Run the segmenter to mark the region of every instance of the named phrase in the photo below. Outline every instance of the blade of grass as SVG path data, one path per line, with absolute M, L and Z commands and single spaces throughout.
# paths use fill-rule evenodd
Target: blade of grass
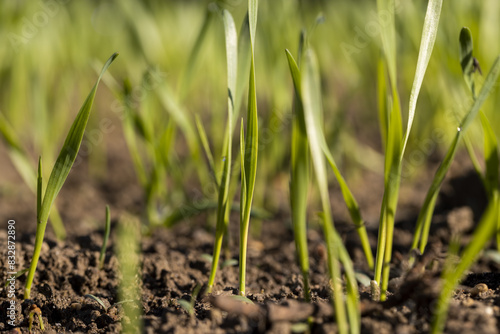
M 197 113 L 195 116 L 195 121 L 198 132 L 199 137 L 207 159 L 208 165 L 213 177 L 213 179 L 217 187 L 218 189 L 219 187 L 219 181 L 217 175 L 215 171 L 215 164 L 213 156 L 208 140 L 205 129 Z
M 380 282 L 381 294 L 381 300 L 385 300 L 389 277 L 390 264 L 392 256 L 392 250 L 394 222 L 397 206 L 401 175 L 402 161 L 415 114 L 417 100 L 433 48 L 437 32 L 442 4 L 442 0 L 430 0 L 428 4 L 423 29 L 416 70 L 409 101 L 409 113 L 407 127 L 404 136 L 402 136 L 402 124 L 399 96 L 397 90 L 395 32 L 395 25 L 387 26 L 382 34 L 385 55 L 391 83 L 393 103 L 389 118 L 386 153 L 385 178 L 385 188 L 383 204 L 381 211 L 381 216 L 377 257 L 377 262 L 375 274 L 375 281 Z M 378 0 L 379 9 L 394 9 L 394 1 L 390 0 Z M 394 25 L 394 10 L 392 11 L 390 22 Z M 380 107 L 384 107 L 384 103 L 380 102 Z M 382 114 L 383 110 L 378 112 Z
M 497 221 L 499 206 L 498 197 L 489 203 L 488 207 L 475 231 L 471 241 L 463 252 L 457 265 L 450 265 L 446 266 L 442 274 L 443 286 L 441 293 L 438 300 L 436 310 L 433 317 L 431 333 L 442 333 L 444 328 L 449 305 L 453 292 L 459 281 L 465 272 L 474 262 L 478 255 L 484 248 L 486 244 L 495 233 L 497 226 Z
M 245 146 L 241 156 L 242 162 L 242 170 L 245 169 L 241 179 L 245 178 L 244 185 L 241 189 L 241 209 L 242 211 L 240 223 L 240 268 L 239 272 L 240 280 L 239 291 L 240 295 L 245 296 L 246 257 L 249 225 L 250 221 L 250 214 L 254 192 L 257 168 L 258 148 L 258 120 L 256 91 L 255 72 L 255 39 L 258 9 L 258 0 L 248 0 L 248 7 L 249 28 L 250 36 L 250 59 L 251 63 L 250 67 L 248 100 L 247 121 L 245 142 Z
M 204 20 L 196 38 L 195 43 L 189 56 L 188 62 L 180 84 L 179 85 L 179 93 L 180 101 L 184 100 L 188 94 L 189 89 L 193 80 L 193 74 L 195 71 L 198 60 L 202 54 L 201 50 L 210 29 L 210 26 L 213 20 L 214 8 L 213 4 L 209 4 L 206 10 Z
M 323 221 L 323 228 L 327 245 L 328 263 L 329 273 L 331 278 L 333 294 L 332 303 L 335 310 L 335 315 L 339 333 L 347 333 L 348 329 L 348 325 L 342 290 L 339 260 L 339 246 L 335 239 L 335 231 L 333 226 L 327 182 L 324 154 L 322 148 L 320 136 L 321 130 L 321 125 L 320 121 L 322 112 L 321 99 L 321 91 L 318 67 L 316 58 L 314 52 L 309 48 L 305 53 L 304 67 L 301 76 L 301 89 L 303 102 L 305 123 L 310 150 L 317 183 L 319 189 L 324 218 Z
M 402 150 L 401 158 L 403 157 L 414 118 L 417 101 L 420 90 L 434 45 L 437 33 L 442 5 L 443 0 L 429 0 L 425 17 L 417 65 L 409 102 L 409 110 L 407 127 L 404 138 L 404 142 Z
M 34 193 L 36 192 L 36 175 L 29 157 L 22 145 L 14 130 L 8 122 L 4 115 L 0 112 L 0 135 L 3 137 L 7 144 L 8 152 L 10 159 L 23 180 L 30 190 Z M 54 206 L 50 214 L 49 219 L 53 228 L 57 239 L 62 240 L 66 239 L 66 231 L 56 206 Z
M 57 195 L 61 189 L 72 167 L 78 153 L 92 107 L 98 85 L 104 73 L 118 55 L 116 52 L 108 60 L 105 64 L 95 84 L 76 117 L 74 122 L 71 127 L 50 175 L 46 190 L 43 197 L 43 202 L 40 197 L 36 200 L 42 203 L 40 209 L 37 213 L 37 229 L 35 241 L 34 251 L 25 288 L 25 299 L 29 299 L 33 280 L 41 250 L 48 217 L 53 203 Z M 41 195 L 41 190 L 38 190 L 36 194 Z
M 445 176 L 452 162 L 457 149 L 459 141 L 464 134 L 479 111 L 484 102 L 490 93 L 500 73 L 500 55 L 496 59 L 490 71 L 487 76 L 479 94 L 477 98 L 462 121 L 443 161 L 437 170 L 430 188 L 427 194 L 422 208 L 418 217 L 412 245 L 412 249 L 418 247 L 421 253 L 424 252 L 427 242 L 432 213 L 434 209 L 437 196 Z
M 105 255 L 107 244 L 109 238 L 111 226 L 110 213 L 109 205 L 106 205 L 105 224 L 105 229 L 102 247 L 101 248 L 99 259 L 99 269 L 102 269 L 104 266 Z
M 480 116 L 484 134 L 484 156 L 486 168 L 483 180 L 488 196 L 490 202 L 491 202 L 500 197 L 499 184 L 499 170 L 500 162 L 497 139 L 488 119 L 483 112 L 480 112 Z M 497 209 L 497 224 L 496 235 L 497 249 L 500 249 L 500 215 Z
M 464 141 L 469 155 L 478 174 L 482 180 L 490 201 L 499 196 L 499 166 L 498 145 L 496 137 L 488 119 L 484 113 L 480 110 L 480 115 L 481 123 L 483 128 L 485 169 L 484 176 L 476 158 L 472 144 L 468 136 L 464 136 Z M 460 62 L 464 79 L 471 92 L 473 99 L 476 99 L 475 87 L 475 71 L 476 73 L 475 59 L 473 56 L 473 42 L 471 32 L 467 27 L 462 27 L 459 38 L 460 44 Z M 497 248 L 500 248 L 500 216 L 498 220 L 497 243 Z
M 289 65 L 293 80 L 295 90 L 294 107 L 294 113 L 292 133 L 291 168 L 290 193 L 290 201 L 295 242 L 297 254 L 301 268 L 303 279 L 305 300 L 310 302 L 309 273 L 309 258 L 307 246 L 307 197 L 310 171 L 309 170 L 310 161 L 306 129 L 300 91 L 300 83 L 301 81 L 299 69 L 293 57 L 290 52 L 286 50 Z M 302 51 L 299 47 L 299 55 Z
M 141 333 L 143 326 L 141 319 L 142 312 L 141 293 L 138 282 L 141 282 L 140 263 L 140 253 L 141 233 L 140 228 L 141 224 L 138 218 L 126 214 L 121 218 L 118 226 L 117 235 L 116 251 L 122 277 L 118 289 L 119 299 L 123 304 L 123 310 L 124 316 L 122 319 L 123 333 Z M 124 302 L 130 300 L 131 302 Z
M 222 245 L 223 237 L 226 232 L 229 219 L 227 212 L 229 206 L 228 203 L 231 176 L 232 154 L 232 129 L 234 110 L 234 96 L 236 88 L 237 68 L 238 57 L 237 52 L 237 34 L 235 25 L 231 14 L 226 10 L 222 10 L 221 13 L 225 31 L 228 93 L 228 100 L 227 121 L 225 135 L 227 141 L 223 149 L 222 173 L 218 187 L 218 199 L 215 243 L 214 244 L 213 259 L 211 271 L 208 284 L 207 292 L 211 292 L 214 284 L 217 269 Z
M 384 178 L 385 184 L 380 216 L 376 258 L 375 267 L 374 280 L 382 291 L 380 294 L 381 299 L 385 299 L 384 284 L 385 279 L 382 275 L 387 273 L 386 268 L 388 268 L 392 250 L 392 233 L 399 189 L 401 165 L 400 160 L 402 132 L 400 101 L 397 89 L 396 46 L 395 19 L 394 15 L 395 9 L 395 4 L 394 0 L 377 0 L 377 7 L 379 12 L 384 11 L 388 13 L 387 22 L 381 29 L 381 34 L 384 63 L 389 75 L 389 81 L 382 80 L 379 75 L 379 82 L 385 82 L 386 86 L 385 92 L 393 94 L 388 106 L 385 157 Z M 379 107 L 384 107 L 383 101 L 379 101 Z M 384 110 L 379 110 L 379 115 L 383 114 Z M 386 124 L 381 122 L 382 127 Z M 384 132 L 384 128 L 382 128 L 382 135 Z

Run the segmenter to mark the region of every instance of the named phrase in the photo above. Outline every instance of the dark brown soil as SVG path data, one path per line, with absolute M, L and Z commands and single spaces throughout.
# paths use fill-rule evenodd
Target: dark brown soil
M 141 317 L 146 333 L 301 333 L 308 328 L 313 333 L 335 333 L 336 327 L 330 301 L 329 281 L 326 273 L 325 250 L 320 229 L 313 225 L 308 235 L 311 259 L 311 283 L 313 299 L 311 304 L 303 302 L 303 284 L 295 257 L 295 249 L 289 215 L 285 212 L 263 222 L 260 237 L 252 239 L 249 245 L 247 281 L 248 298 L 255 304 L 244 304 L 230 297 L 238 292 L 237 242 L 230 243 L 229 264 L 219 270 L 213 296 L 200 294 L 196 299 L 194 313 L 190 316 L 178 301 L 182 299 L 189 301 L 197 285 L 206 286 L 210 267 L 206 254 L 211 254 L 214 240 L 211 216 L 203 215 L 169 229 L 157 229 L 149 236 L 144 236 L 141 245 Z M 63 190 L 58 203 L 69 234 L 65 242 L 56 241 L 49 227 L 35 278 L 31 301 L 23 301 L 25 275 L 17 279 L 16 303 L 16 322 L 23 333 L 28 331 L 27 311 L 34 302 L 41 310 L 47 332 L 81 332 L 98 333 L 121 332 L 123 317 L 123 304 L 117 304 L 120 279 L 120 266 L 115 255 L 115 233 L 121 212 L 128 211 L 138 213 L 142 208 L 141 191 L 134 181 L 134 173 L 121 143 L 113 142 L 109 161 L 109 178 L 98 182 L 88 176 L 86 164 L 76 167 Z M 333 207 L 337 226 L 353 259 L 355 268 L 361 277 L 359 287 L 361 296 L 362 328 L 363 333 L 428 333 L 436 299 L 440 291 L 440 274 L 451 232 L 462 234 L 462 245 L 466 245 L 487 201 L 478 181 L 465 157 L 458 157 L 463 164 L 456 163 L 442 191 L 432 228 L 430 246 L 412 270 L 407 271 L 407 258 L 415 219 L 436 165 L 432 164 L 413 182 L 403 183 L 395 240 L 390 294 L 387 303 L 371 302 L 368 287 L 361 284 L 372 276 L 367 267 L 355 232 L 349 222 L 337 190 L 332 188 Z M 451 304 L 446 329 L 446 333 L 497 333 L 500 316 L 500 281 L 498 253 L 489 251 L 484 253 L 457 291 Z M 7 219 L 16 219 L 16 269 L 27 268 L 32 254 L 34 241 L 34 196 L 24 186 L 8 162 L 2 165 L 2 185 L 0 193 L 0 208 L 5 222 L 0 233 L 0 249 L 7 249 Z M 381 176 L 364 173 L 364 181 L 353 187 L 367 220 L 372 246 L 376 246 L 378 210 L 382 191 Z M 103 270 L 97 269 L 99 251 L 102 244 L 104 207 L 107 202 L 113 213 L 112 233 Z M 3 288 L 0 294 L 0 330 L 9 330 L 6 315 L 10 300 Z M 477 294 L 472 288 L 483 282 L 489 288 Z M 86 294 L 95 295 L 105 303 L 106 309 L 90 298 Z M 237 236 L 236 216 L 231 226 L 231 236 Z M 1 268 L 7 268 L 7 255 L 1 255 L 0 262 Z M 5 151 L 0 145 L 0 157 L 7 162 Z M 8 277 L 4 269 L 0 276 L 2 283 Z

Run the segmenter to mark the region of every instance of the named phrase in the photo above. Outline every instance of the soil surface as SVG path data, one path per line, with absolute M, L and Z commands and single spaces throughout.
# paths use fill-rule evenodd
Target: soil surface
M 312 224 L 308 234 L 311 262 L 312 303 L 304 303 L 302 278 L 295 257 L 295 249 L 289 214 L 285 210 L 262 222 L 260 236 L 254 236 L 249 243 L 247 279 L 247 296 L 254 304 L 243 303 L 229 296 L 237 294 L 238 280 L 238 258 L 237 241 L 230 242 L 223 267 L 219 269 L 213 295 L 197 294 L 192 315 L 182 305 L 193 300 L 192 295 L 199 285 L 204 292 L 210 269 L 209 256 L 213 247 L 213 216 L 203 214 L 168 229 L 159 228 L 142 238 L 140 257 L 141 269 L 137 281 L 141 289 L 141 300 L 119 303 L 120 266 L 115 250 L 118 219 L 125 210 L 136 213 L 143 209 L 141 190 L 134 181 L 135 175 L 122 142 L 111 142 L 109 151 L 108 177 L 99 182 L 88 176 L 88 166 L 84 163 L 74 169 L 58 200 L 58 206 L 68 230 L 68 239 L 57 242 L 49 226 L 35 277 L 31 300 L 23 301 L 26 274 L 16 280 L 16 323 L 24 334 L 28 331 L 28 312 L 34 303 L 40 308 L 47 333 L 56 332 L 108 333 L 121 332 L 122 324 L 135 320 L 124 318 L 125 303 L 138 305 L 145 333 L 335 333 L 336 329 L 331 303 L 324 242 L 319 227 Z M 394 252 L 388 301 L 382 303 L 372 301 L 367 285 L 372 276 L 364 259 L 356 233 L 350 224 L 337 188 L 331 188 L 335 222 L 350 253 L 359 276 L 363 333 L 428 333 L 436 299 L 440 291 L 440 276 L 451 234 L 461 234 L 461 245 L 466 245 L 486 205 L 484 192 L 465 155 L 459 155 L 442 189 L 432 227 L 429 247 L 412 269 L 408 270 L 408 254 L 416 217 L 437 164 L 432 162 L 411 182 L 403 182 L 395 236 Z M 446 333 L 497 333 L 500 314 L 500 264 L 498 252 L 485 251 L 461 284 L 451 303 L 446 328 Z M 35 197 L 22 183 L 12 166 L 7 162 L 2 167 L 2 185 L 0 193 L 0 209 L 5 223 L 0 233 L 0 249 L 7 250 L 7 219 L 16 220 L 16 269 L 27 268 L 33 252 Z M 383 183 L 382 176 L 365 172 L 361 182 L 353 187 L 367 223 L 372 249 L 376 247 L 378 213 Z M 103 238 L 104 206 L 108 202 L 113 213 L 111 238 L 107 248 L 104 269 L 98 270 L 98 257 Z M 8 290 L 2 287 L 0 294 L 0 330 L 14 330 L 7 324 Z M 231 239 L 236 239 L 238 232 L 234 215 L 230 230 Z M 0 256 L 0 268 L 7 268 L 7 254 Z M 4 161 L 8 161 L 4 148 L 0 145 L 0 155 Z M 9 276 L 3 269 L 0 278 L 4 283 Z M 95 296 L 103 302 L 102 306 L 87 294 Z M 33 332 L 40 332 L 36 318 Z

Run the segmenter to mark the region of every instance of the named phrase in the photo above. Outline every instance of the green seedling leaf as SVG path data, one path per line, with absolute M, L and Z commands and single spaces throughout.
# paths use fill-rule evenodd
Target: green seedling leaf
M 483 84 L 482 88 L 471 109 L 466 115 L 459 127 L 459 131 L 465 132 L 473 120 L 477 115 L 482 105 L 486 99 L 489 95 L 492 89 L 498 78 L 500 71 L 500 57 L 497 57 Z
M 418 217 L 412 245 L 412 249 L 418 247 L 422 254 L 426 247 L 432 214 L 434 210 L 436 200 L 442 183 L 455 155 L 460 140 L 479 111 L 482 105 L 491 91 L 500 73 L 500 55 L 496 59 L 490 71 L 487 76 L 482 88 L 478 96 L 462 121 L 444 159 L 436 172 L 435 176 L 426 196 L 423 206 Z
M 118 289 L 118 299 L 121 301 L 132 299 L 133 303 L 123 303 L 124 318 L 131 319 L 125 322 L 122 318 L 123 333 L 140 333 L 143 327 L 142 320 L 141 290 L 138 282 L 142 281 L 140 268 L 141 232 L 140 233 L 141 224 L 140 220 L 136 217 L 126 214 L 120 218 L 118 223 L 116 243 L 116 252 L 122 277 Z
M 441 10 L 443 0 L 430 0 L 428 3 L 427 10 L 425 18 L 416 70 L 413 84 L 410 96 L 408 120 L 401 157 L 403 157 L 414 118 L 416 107 L 418 97 L 434 45 L 438 29 Z
M 254 304 L 254 302 L 246 297 L 245 296 L 237 295 L 232 295 L 228 297 L 238 301 L 248 304 Z
M 57 195 L 61 189 L 72 167 L 78 153 L 83 137 L 90 114 L 98 85 L 104 73 L 118 55 L 116 52 L 108 60 L 105 64 L 98 78 L 96 83 L 85 101 L 69 131 L 59 155 L 56 161 L 49 179 L 43 201 L 40 217 L 40 221 L 46 221 L 53 203 Z
M 25 273 L 29 271 L 29 268 L 25 268 L 25 269 L 18 271 L 14 274 L 14 276 L 16 279 L 20 277 Z M 12 283 L 8 280 L 7 280 L 6 284 L 3 286 L 6 287 L 10 284 Z
M 200 290 L 201 290 L 201 287 L 198 283 L 191 294 L 191 301 L 188 302 L 187 300 L 183 299 L 178 299 L 177 301 L 181 307 L 182 307 L 186 310 L 189 315 L 193 315 L 194 314 L 194 310 L 195 302 Z
M 389 84 L 386 78 L 386 68 L 385 63 L 382 57 L 379 58 L 377 69 L 377 82 L 378 104 L 378 111 L 380 128 L 382 143 L 384 150 L 387 146 L 388 128 L 390 113 L 390 109 L 389 107 L 390 103 L 388 100 L 388 90 Z
M 209 263 L 212 263 L 213 261 L 213 256 L 209 254 L 204 253 L 204 254 L 201 255 L 201 258 L 205 261 Z
M 25 149 L 22 147 L 21 142 L 3 114 L 0 112 L 0 134 L 6 141 L 8 148 L 8 154 L 13 164 L 25 183 L 29 188 L 36 195 L 37 188 L 36 190 L 38 180 L 29 157 Z M 66 236 L 66 232 L 58 211 L 55 205 L 50 214 L 50 221 L 58 240 L 64 240 Z
M 214 7 L 211 3 L 207 8 L 204 20 L 201 27 L 199 31 L 194 45 L 189 57 L 187 65 L 181 82 L 180 87 L 179 95 L 182 102 L 188 95 L 189 89 L 193 80 L 194 75 L 200 55 L 202 55 L 201 51 L 211 26 L 215 12 Z
M 346 308 L 340 282 L 339 250 L 339 246 L 335 241 L 335 230 L 333 226 L 333 220 L 331 215 L 330 202 L 328 190 L 325 164 L 320 137 L 321 130 L 320 115 L 322 114 L 321 95 L 321 90 L 318 66 L 315 54 L 310 48 L 305 53 L 304 69 L 301 73 L 301 87 L 307 136 L 317 183 L 319 190 L 323 212 L 323 226 L 327 248 L 329 273 L 332 281 L 333 296 L 332 301 L 335 312 L 339 333 L 347 333 L 348 329 L 348 325 L 346 313 Z
M 237 45 L 237 33 L 233 18 L 227 10 L 222 10 L 221 14 L 224 25 L 226 48 L 227 74 L 228 96 L 228 108 L 227 113 L 228 117 L 224 137 L 224 145 L 222 155 L 224 157 L 222 163 L 222 172 L 220 180 L 218 184 L 218 201 L 217 210 L 216 233 L 214 248 L 214 253 L 211 271 L 209 279 L 207 292 L 211 292 L 214 283 L 222 245 L 223 237 L 226 232 L 229 218 L 228 210 L 230 209 L 230 205 L 228 204 L 231 175 L 232 157 L 232 140 L 234 108 L 234 96 L 236 88 L 238 64 Z
M 87 294 L 83 297 L 88 298 L 89 298 L 95 301 L 107 312 L 108 308 L 106 307 L 104 303 L 100 298 L 95 296 L 91 294 Z
M 240 278 L 240 294 L 244 296 L 245 292 L 246 259 L 248 232 L 250 221 L 250 214 L 254 192 L 257 168 L 258 148 L 258 119 L 256 90 L 255 73 L 255 58 L 254 54 L 255 46 L 255 36 L 257 20 L 258 4 L 258 0 L 248 0 L 248 14 L 249 22 L 251 62 L 250 66 L 249 85 L 248 102 L 246 136 L 244 143 L 244 149 L 241 156 L 242 162 L 242 176 L 241 199 L 240 240 L 240 268 L 239 272 Z
M 466 27 L 462 27 L 459 38 L 460 46 L 460 62 L 463 74 L 465 80 L 467 85 L 471 91 L 475 98 L 475 86 L 473 78 L 474 69 L 473 47 L 473 43 L 472 36 L 470 30 Z
M 485 188 L 487 192 L 489 199 L 492 199 L 498 191 L 499 181 L 499 165 L 498 144 L 496 136 L 492 128 L 488 119 L 483 112 L 480 112 L 480 116 L 481 122 L 483 128 L 484 136 L 484 155 L 486 170 L 485 168 L 484 182 Z
M 215 164 L 212 152 L 209 145 L 208 140 L 205 129 L 197 113 L 195 116 L 195 121 L 198 132 L 198 134 L 208 162 L 209 168 L 213 177 L 213 179 L 217 187 L 219 188 L 219 181 L 216 174 L 215 169 Z
M 306 219 L 307 213 L 307 199 L 309 179 L 309 167 L 310 163 L 306 129 L 305 124 L 303 108 L 300 96 L 300 73 L 297 65 L 293 57 L 287 49 L 286 52 L 296 94 L 294 100 L 294 110 L 295 116 L 293 120 L 291 162 L 290 201 L 292 213 L 292 220 L 297 253 L 302 272 L 304 285 L 304 294 L 306 301 L 310 301 L 309 274 L 309 258 L 307 246 L 307 223 Z
M 343 197 L 351 218 L 357 229 L 358 234 L 360 237 L 362 245 L 369 267 L 373 269 L 373 256 L 369 242 L 368 236 L 364 222 L 361 216 L 360 209 L 358 204 L 336 164 L 332 154 L 328 147 L 324 134 L 323 129 L 319 124 L 321 123 L 322 114 L 316 115 L 316 123 L 319 127 L 317 128 L 318 134 L 318 139 L 322 150 L 329 163 L 340 186 Z M 301 101 L 301 91 L 296 87 L 300 87 L 300 72 L 296 63 L 289 51 L 287 50 L 287 55 L 296 93 Z M 305 126 L 303 117 L 302 106 L 300 103 L 298 107 L 301 112 L 297 113 L 298 124 L 297 126 L 305 132 Z M 301 168 L 306 168 L 307 158 L 304 158 L 309 154 L 302 153 L 298 158 L 298 163 L 304 166 Z M 307 189 L 305 188 L 299 192 L 303 193 Z M 292 155 L 292 165 L 294 160 Z M 305 176 L 303 182 L 306 182 Z M 292 205 L 292 211 L 294 206 Z
M 105 222 L 105 229 L 102 247 L 100 252 L 99 261 L 99 269 L 102 269 L 104 266 L 105 255 L 107 244 L 109 238 L 111 226 L 110 212 L 109 205 L 106 205 Z
M 430 58 L 436 37 L 442 4 L 442 0 L 430 0 L 428 3 L 415 75 L 409 102 L 409 112 L 407 128 L 403 137 L 402 132 L 402 121 L 399 94 L 397 90 L 396 53 L 394 16 L 395 0 L 377 0 L 378 10 L 389 10 L 389 22 L 382 30 L 382 38 L 384 54 L 389 74 L 392 97 L 392 105 L 387 109 L 390 110 L 387 125 L 385 121 L 385 113 L 383 109 L 379 110 L 381 120 L 382 134 L 387 128 L 385 171 L 385 189 L 382 203 L 374 281 L 380 282 L 381 300 L 385 300 L 389 277 L 393 240 L 394 222 L 397 206 L 401 175 L 402 160 L 413 121 L 418 97 L 423 80 Z M 379 108 L 387 108 L 382 96 L 379 96 Z M 384 83 L 383 73 L 379 73 L 379 83 Z M 381 87 L 378 94 L 383 92 Z
M 296 323 L 291 326 L 290 331 L 293 333 L 306 333 L 310 331 L 310 327 L 309 324 L 305 323 Z
M 448 265 L 443 272 L 442 277 L 443 281 L 443 288 L 437 303 L 437 308 L 434 314 L 431 333 L 442 333 L 444 328 L 449 305 L 453 292 L 459 281 L 465 272 L 474 262 L 487 243 L 495 233 L 497 226 L 497 221 L 499 206 L 498 197 L 491 201 L 479 224 L 475 231 L 471 241 L 462 253 L 460 260 L 457 264 L 452 266 Z
M 56 197 L 63 185 L 72 167 L 78 153 L 89 117 L 97 89 L 99 83 L 104 73 L 118 55 L 116 52 L 108 60 L 105 64 L 95 84 L 76 117 L 71 127 L 51 173 L 43 199 L 41 200 L 42 189 L 37 190 L 38 197 L 37 201 L 41 202 L 40 210 L 37 213 L 37 229 L 33 257 L 31 262 L 29 274 L 26 282 L 25 299 L 30 299 L 31 286 L 40 254 L 47 222 L 51 208 Z
M 190 302 L 184 299 L 177 299 L 177 303 L 189 314 L 193 314 L 194 310 Z
M 225 267 L 229 267 L 238 265 L 238 261 L 235 259 L 231 259 L 227 260 L 222 263 L 222 267 L 224 268 Z
M 377 8 L 379 13 L 382 12 L 387 13 L 387 16 L 385 20 L 385 24 L 381 26 L 381 31 L 382 47 L 388 70 L 391 85 L 395 86 L 396 84 L 397 73 L 396 62 L 396 43 L 395 20 L 394 14 L 395 10 L 395 0 L 377 0 Z

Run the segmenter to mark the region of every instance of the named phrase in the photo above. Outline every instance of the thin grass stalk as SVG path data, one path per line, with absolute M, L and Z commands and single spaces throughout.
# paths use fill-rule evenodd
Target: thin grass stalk
M 499 196 L 499 172 L 500 158 L 498 152 L 498 142 L 495 134 L 486 115 L 480 110 L 480 118 L 483 130 L 485 170 L 483 174 L 475 155 L 474 150 L 470 141 L 469 136 L 465 135 L 464 140 L 467 150 L 476 171 L 483 183 L 490 201 Z M 460 32 L 459 38 L 460 44 L 460 62 L 464 79 L 471 92 L 473 99 L 476 100 L 476 90 L 475 79 L 478 71 L 480 72 L 477 61 L 474 57 L 473 50 L 473 41 L 471 32 L 467 27 L 463 27 Z M 500 216 L 498 216 L 497 243 L 497 248 L 500 248 Z
M 16 169 L 27 186 L 36 196 L 36 173 L 32 166 L 30 159 L 26 150 L 22 145 L 20 140 L 11 126 L 8 122 L 4 115 L 0 112 L 0 134 L 6 142 L 8 147 L 8 155 Z M 55 205 L 50 212 L 49 219 L 57 239 L 62 240 L 66 239 L 66 231 L 58 210 Z
M 106 205 L 105 214 L 105 228 L 102 247 L 101 248 L 99 259 L 99 269 L 102 269 L 104 266 L 104 264 L 106 249 L 109 238 L 111 227 L 111 223 L 110 210 L 109 205 Z
M 37 191 L 37 203 L 40 209 L 37 213 L 37 228 L 35 240 L 34 251 L 26 284 L 24 299 L 30 299 L 31 287 L 40 255 L 47 223 L 51 208 L 71 169 L 78 153 L 90 114 L 98 85 L 104 73 L 118 55 L 116 52 L 108 60 L 105 64 L 95 84 L 81 108 L 74 121 L 71 127 L 58 157 L 52 170 L 42 201 L 42 192 L 39 188 Z
M 227 120 L 225 134 L 227 142 L 223 149 L 223 158 L 222 173 L 219 185 L 215 242 L 214 246 L 212 266 L 208 284 L 207 292 L 211 293 L 214 283 L 222 246 L 223 237 L 226 231 L 229 220 L 228 209 L 227 211 L 231 177 L 232 155 L 232 129 L 234 109 L 234 104 L 233 95 L 235 94 L 237 73 L 237 35 L 234 21 L 230 13 L 226 10 L 222 10 L 221 12 L 224 23 L 226 43 L 226 51 L 228 78 L 228 103 Z
M 433 316 L 431 333 L 442 333 L 445 325 L 449 305 L 453 292 L 459 281 L 465 272 L 474 262 L 479 254 L 484 248 L 494 234 L 497 227 L 497 220 L 499 208 L 499 198 L 497 197 L 492 199 L 477 228 L 473 235 L 472 240 L 464 250 L 458 264 L 454 265 L 448 264 L 442 274 L 443 287 L 437 303 L 436 311 Z
M 386 127 L 384 110 L 379 110 L 382 128 L 382 136 L 387 132 L 385 171 L 385 184 L 384 199 L 382 204 L 380 224 L 380 234 L 377 255 L 375 275 L 375 281 L 380 284 L 381 291 L 380 296 L 381 300 L 385 300 L 389 277 L 393 238 L 394 222 L 397 206 L 401 177 L 402 161 L 414 118 L 417 100 L 434 45 L 437 32 L 442 4 L 442 0 L 429 0 L 424 23 L 416 70 L 409 101 L 409 111 L 407 127 L 403 137 L 400 101 L 397 86 L 395 28 L 394 21 L 395 4 L 394 0 L 377 0 L 378 10 L 389 10 L 389 24 L 385 26 L 381 35 L 385 59 L 389 74 L 392 96 L 392 104 L 387 126 Z M 385 102 L 379 100 L 379 108 L 385 108 Z M 379 83 L 384 83 L 383 74 L 379 74 Z M 378 94 L 382 93 L 381 89 Z
M 246 136 L 244 142 L 244 148 L 241 155 L 242 163 L 241 211 L 240 220 L 240 260 L 239 273 L 240 279 L 239 290 L 239 294 L 245 296 L 246 259 L 248 236 L 248 232 L 250 221 L 250 217 L 255 185 L 257 168 L 258 150 L 258 119 L 256 89 L 255 74 L 255 39 L 258 10 L 258 0 L 248 0 L 248 13 L 249 23 L 251 63 L 250 66 L 249 85 Z
M 431 217 L 434 210 L 436 199 L 442 183 L 447 172 L 452 162 L 458 147 L 459 142 L 472 122 L 479 112 L 481 107 L 490 93 L 500 74 L 500 55 L 496 59 L 490 71 L 487 76 L 479 94 L 477 98 L 461 122 L 454 139 L 451 144 L 445 157 L 435 174 L 432 184 L 428 191 L 422 208 L 417 219 L 416 227 L 412 244 L 412 249 L 418 246 L 419 250 L 423 253 L 427 244 L 427 241 L 430 228 Z
M 320 134 L 322 109 L 321 102 L 321 90 L 318 67 L 316 57 L 312 49 L 308 49 L 305 53 L 305 57 L 304 68 L 301 75 L 301 88 L 304 111 L 304 116 L 309 146 L 317 183 L 319 189 L 321 200 L 323 223 L 323 229 L 327 246 L 328 264 L 328 268 L 331 279 L 332 289 L 332 304 L 335 310 L 335 315 L 339 333 L 348 333 L 348 324 L 342 288 L 339 258 L 340 246 L 338 241 L 335 237 L 336 232 L 333 225 L 333 219 L 331 215 L 330 201 L 328 192 L 325 161 L 324 153 L 322 147 Z
M 122 321 L 122 333 L 141 333 L 143 329 L 143 323 L 141 319 L 142 311 L 141 290 L 139 284 L 141 281 L 140 262 L 141 240 L 141 223 L 135 216 L 125 215 L 119 219 L 121 220 L 118 226 L 116 249 L 118 260 L 120 265 L 121 279 L 118 289 L 119 300 L 122 304 L 124 314 Z
M 294 106 L 294 115 L 292 127 L 291 171 L 290 190 L 290 203 L 291 207 L 294 236 L 297 255 L 302 272 L 304 288 L 304 297 L 306 301 L 310 301 L 309 272 L 309 258 L 307 246 L 307 200 L 309 177 L 310 173 L 309 168 L 310 162 L 306 128 L 305 124 L 303 107 L 300 95 L 300 84 L 301 80 L 298 68 L 290 52 L 286 50 L 288 60 L 293 79 L 295 91 Z M 299 47 L 299 56 L 302 52 L 301 47 Z M 303 39 L 302 34 L 301 42 Z

